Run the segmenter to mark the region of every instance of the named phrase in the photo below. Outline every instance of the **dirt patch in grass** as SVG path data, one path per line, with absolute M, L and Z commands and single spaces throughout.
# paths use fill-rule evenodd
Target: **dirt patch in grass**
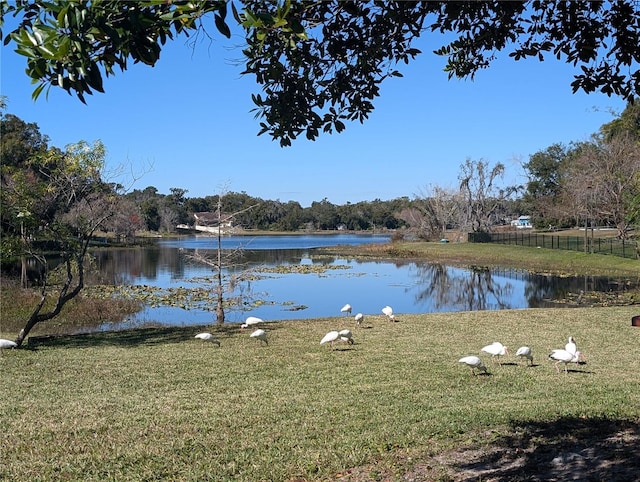
M 335 480 L 347 482 L 382 481 L 500 482 L 509 481 L 598 481 L 619 482 L 637 480 L 640 474 L 640 421 L 571 418 L 550 422 L 535 422 L 513 425 L 508 431 L 498 434 L 494 432 L 477 434 L 475 442 L 433 454 L 394 454 L 392 464 L 388 461 L 352 468 L 337 476 Z

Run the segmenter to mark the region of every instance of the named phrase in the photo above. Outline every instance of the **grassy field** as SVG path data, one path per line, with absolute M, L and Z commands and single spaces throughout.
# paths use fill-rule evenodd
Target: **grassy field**
M 269 345 L 261 345 L 237 326 L 203 327 L 219 336 L 220 347 L 193 339 L 199 328 L 165 328 L 53 338 L 3 353 L 0 362 L 3 383 L 0 387 L 0 480 L 214 480 L 218 481 L 389 480 L 538 480 L 633 480 L 640 451 L 640 328 L 631 327 L 631 317 L 640 313 L 638 305 L 625 307 L 527 310 L 413 315 L 398 315 L 396 324 L 386 321 L 383 316 L 369 316 L 362 327 L 354 327 L 351 317 L 267 323 Z M 489 374 L 474 376 L 456 360 L 498 339 L 512 351 L 499 366 L 483 355 Z M 589 362 L 559 373 L 546 358 L 551 349 L 562 347 L 571 334 Z M 328 330 L 352 328 L 356 344 L 339 346 L 333 351 L 318 342 Z M 534 367 L 516 363 L 515 350 L 526 343 L 534 350 Z

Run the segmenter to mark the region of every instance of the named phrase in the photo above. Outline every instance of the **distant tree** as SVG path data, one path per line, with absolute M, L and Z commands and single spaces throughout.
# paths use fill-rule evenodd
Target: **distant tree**
M 373 229 L 397 229 L 403 225 L 403 221 L 396 216 L 401 210 L 409 204 L 408 198 L 398 198 L 387 201 L 383 201 L 379 199 L 375 199 L 369 203 L 370 207 L 371 219 Z
M 158 212 L 160 221 L 159 230 L 165 233 L 171 233 L 176 231 L 176 226 L 180 224 L 180 220 L 179 215 L 176 209 L 169 205 L 164 204 L 160 207 Z
M 350 230 L 368 230 L 371 226 L 372 221 L 371 209 L 367 202 L 360 202 L 355 204 L 349 203 L 336 207 L 340 223 L 345 225 Z
M 154 198 L 144 200 L 141 205 L 141 212 L 144 224 L 147 230 L 152 231 L 158 231 L 161 229 L 162 221 L 158 200 Z
M 322 230 L 332 230 L 336 229 L 339 222 L 339 217 L 337 211 L 336 205 L 332 204 L 326 197 L 320 202 L 315 201 L 311 203 L 308 212 L 311 217 L 316 228 Z
M 145 226 L 140 209 L 132 200 L 124 196 L 118 196 L 114 203 L 113 209 L 114 214 L 102 224 L 106 232 L 113 232 L 117 241 L 129 240 L 130 241 L 134 239 L 137 231 L 145 228 Z
M 410 62 L 421 52 L 414 46 L 418 37 L 430 35 L 429 43 L 446 42 L 435 53 L 447 58 L 445 69 L 449 77 L 472 78 L 479 70 L 487 68 L 502 50 L 515 61 L 532 57 L 540 61 L 553 57 L 577 68 L 571 89 L 616 95 L 630 101 L 640 93 L 640 19 L 638 2 L 631 0 L 608 2 L 572 2 L 563 0 L 510 2 L 494 1 L 323 1 L 289 0 L 265 2 L 261 0 L 203 1 L 144 1 L 96 0 L 89 2 L 72 2 L 65 0 L 34 0 L 0 4 L 2 17 L 10 14 L 17 18 L 18 27 L 5 37 L 5 43 L 14 42 L 17 52 L 27 58 L 26 74 L 37 84 L 32 97 L 55 85 L 85 101 L 88 94 L 104 91 L 103 76 L 115 75 L 116 67 L 125 72 L 131 62 L 155 66 L 165 43 L 180 36 L 209 36 L 212 28 L 230 39 L 233 23 L 243 28 L 246 44 L 242 51 L 245 58 L 244 74 L 254 76 L 263 93 L 252 94 L 261 134 L 268 133 L 284 147 L 301 135 L 314 141 L 319 134 L 344 131 L 346 121 L 365 121 L 374 108 L 373 102 L 380 93 L 380 84 L 389 77 L 402 76 L 395 65 Z M 233 22 L 227 18 L 230 6 Z
M 190 213 L 207 212 L 212 210 L 210 207 L 209 201 L 207 198 L 199 197 L 195 197 L 193 198 L 187 198 L 185 201 L 185 208 L 189 214 Z M 189 224 L 192 222 L 191 218 Z
M 563 223 L 563 209 L 557 209 L 571 153 L 569 148 L 558 143 L 552 145 L 544 150 L 536 152 L 529 157 L 529 161 L 523 165 L 528 179 L 523 197 L 523 203 L 526 207 L 524 214 L 534 215 L 534 221 L 537 227 L 557 226 Z
M 408 227 L 408 233 L 424 240 L 431 240 L 435 239 L 436 233 L 440 232 L 440 228 L 437 224 L 436 216 L 430 210 L 430 206 L 428 202 L 423 202 L 403 209 L 395 216 L 405 222 Z
M 7 114 L 2 116 L 2 121 L 0 125 L 0 156 L 3 166 L 22 166 L 31 158 L 47 151 L 49 139 L 46 135 L 41 134 L 39 128 L 36 123 L 27 123 L 13 114 Z
M 640 144 L 628 135 L 620 135 L 607 141 L 601 140 L 583 146 L 579 155 L 574 159 L 570 168 L 570 174 L 564 184 L 565 190 L 575 199 L 576 212 L 589 223 L 605 224 L 612 223 L 617 227 L 619 238 L 628 238 L 631 226 L 638 223 L 638 192 L 640 192 Z
M 461 165 L 458 177 L 460 181 L 460 190 L 464 198 L 464 226 L 468 226 L 472 232 L 489 232 L 495 224 L 499 224 L 505 202 L 514 191 L 513 187 L 503 188 L 496 183 L 503 177 L 505 168 L 502 163 L 498 163 L 491 167 L 487 161 L 482 160 L 474 161 L 468 158 L 465 163 Z
M 162 213 L 165 213 L 162 221 L 163 229 L 171 232 L 175 231 L 177 224 L 188 224 L 191 220 L 188 212 L 186 208 L 186 195 L 189 190 L 174 187 L 170 189 L 170 194 L 163 198 L 163 206 Z M 171 219 L 165 219 L 170 217 Z
M 626 136 L 636 140 L 638 142 L 640 142 L 640 103 L 637 98 L 634 103 L 629 103 L 623 112 L 610 122 L 603 125 L 600 129 L 600 134 L 608 141 L 615 137 Z
M 285 215 L 276 222 L 275 229 L 282 231 L 297 231 L 304 225 L 304 212 L 299 202 L 293 201 L 289 201 L 284 206 Z
M 221 204 L 222 213 L 236 213 L 233 219 L 234 225 L 246 228 L 256 227 L 256 223 L 250 208 L 253 206 L 258 205 L 263 201 L 260 199 L 249 196 L 246 192 L 225 192 Z M 218 196 L 214 196 L 214 209 L 217 209 L 218 201 Z
M 267 230 L 271 229 L 278 224 L 279 221 L 284 217 L 286 212 L 284 206 L 280 201 L 274 200 L 265 200 L 267 201 L 262 201 L 249 211 L 254 225 L 252 227 L 263 230 Z
M 432 185 L 422 194 L 414 204 L 419 213 L 415 213 L 414 216 L 419 222 L 419 236 L 430 240 L 446 238 L 447 226 L 455 227 L 466 226 L 466 224 L 462 218 L 463 214 L 466 213 L 465 204 L 466 199 L 463 194 L 463 191 L 449 188 L 445 188 L 437 185 Z

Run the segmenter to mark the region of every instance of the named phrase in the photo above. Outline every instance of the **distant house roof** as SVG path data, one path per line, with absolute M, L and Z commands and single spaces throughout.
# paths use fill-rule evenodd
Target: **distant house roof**
M 229 225 L 231 224 L 232 216 L 221 212 L 220 217 L 219 217 L 217 212 L 198 212 L 193 214 L 195 219 L 196 225 L 207 226 L 217 226 L 218 224 Z

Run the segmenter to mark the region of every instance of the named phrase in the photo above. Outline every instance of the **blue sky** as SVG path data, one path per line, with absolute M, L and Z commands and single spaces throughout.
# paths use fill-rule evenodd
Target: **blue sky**
M 474 81 L 449 79 L 442 69 L 446 61 L 430 52 L 442 45 L 427 35 L 416 44 L 423 52 L 413 64 L 399 66 L 405 77 L 389 79 L 383 84 L 372 115 L 364 124 L 350 123 L 342 134 L 323 135 L 314 142 L 301 138 L 285 149 L 265 135 L 258 137 L 259 125 L 252 112 L 251 93 L 261 92 L 251 77 L 241 77 L 241 37 L 226 40 L 215 34 L 213 43 L 206 41 L 191 49 L 182 38 L 166 45 L 155 68 L 135 64 L 105 81 L 105 93 L 87 97 L 87 106 L 60 89 L 52 88 L 47 100 L 44 94 L 35 102 L 30 99 L 34 87 L 24 72 L 25 60 L 13 51 L 13 44 L 1 48 L 1 74 L 0 93 L 8 98 L 7 112 L 38 125 L 57 148 L 82 140 L 92 142 L 99 139 L 106 145 L 109 170 L 125 165 L 125 176 L 116 180 L 130 186 L 130 173 L 143 174 L 132 187 L 139 190 L 152 185 L 165 195 L 174 187 L 188 190 L 187 197 L 214 195 L 225 190 L 245 193 L 264 199 L 300 202 L 303 207 L 325 198 L 335 204 L 422 195 L 433 185 L 448 188 L 456 187 L 460 166 L 468 158 L 506 164 L 505 184 L 526 182 L 521 165 L 530 155 L 553 144 L 584 140 L 626 107 L 623 100 L 601 94 L 570 93 L 574 68 L 555 60 L 514 62 L 504 54 L 489 68 L 478 73 Z

